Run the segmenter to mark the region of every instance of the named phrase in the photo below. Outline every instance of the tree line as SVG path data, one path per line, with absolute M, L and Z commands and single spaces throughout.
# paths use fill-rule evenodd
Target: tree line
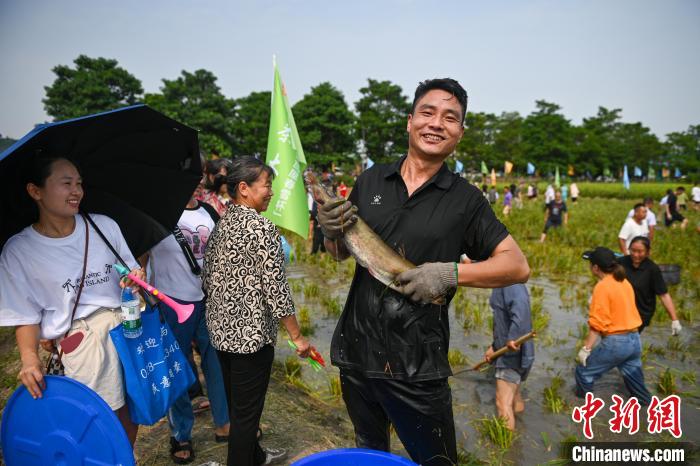
M 572 167 L 577 175 L 587 173 L 595 177 L 608 171 L 615 173 L 624 165 L 641 167 L 646 175 L 649 166 L 659 172 L 663 167 L 689 175 L 700 174 L 700 125 L 690 125 L 687 130 L 669 133 L 663 141 L 641 123 L 622 122 L 620 109 L 599 108 L 597 114 L 584 119 L 580 125 L 573 124 L 563 113 L 559 104 L 537 99 L 535 111 L 525 116 L 515 112 L 491 113 L 467 112 L 465 133 L 453 156 L 469 170 L 478 170 L 482 161 L 490 167 L 503 167 L 505 160 L 514 163 L 516 172 L 524 173 L 527 162 L 533 163 L 541 173 L 553 172 L 556 166 L 565 171 Z M 52 69 L 56 77 L 51 85 L 45 87 L 46 95 L 43 101 L 47 113 L 56 121 L 113 109 L 142 102 L 200 131 L 200 146 L 205 153 L 216 152 L 224 156 L 247 154 L 264 154 L 266 150 L 270 109 L 270 91 L 253 92 L 241 98 L 229 98 L 222 93 L 214 74 L 207 70 L 184 71 L 172 80 L 164 78 L 158 93 L 144 93 L 140 80 L 121 67 L 116 60 L 81 55 L 74 60 L 74 67 L 60 64 Z M 410 111 L 411 101 L 398 84 L 369 78 L 360 91 L 360 99 L 349 108 L 342 92 L 327 81 L 313 87 L 292 108 L 299 133 L 308 161 L 315 166 L 357 164 L 362 153 L 376 162 L 386 162 L 407 151 L 406 116 Z

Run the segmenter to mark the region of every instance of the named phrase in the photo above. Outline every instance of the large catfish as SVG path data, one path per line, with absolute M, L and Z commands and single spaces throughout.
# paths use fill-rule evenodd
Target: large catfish
M 365 267 L 372 276 L 385 285 L 401 293 L 402 289 L 395 281 L 396 276 L 405 271 L 417 267 L 400 255 L 385 243 L 358 215 L 356 222 L 345 231 L 342 240 L 349 252 L 361 266 Z M 313 177 L 307 177 L 314 199 L 320 204 L 333 203 L 340 206 L 346 199 L 339 198 L 331 193 L 323 186 L 317 183 Z M 445 297 L 441 296 L 433 300 L 433 304 L 445 304 Z

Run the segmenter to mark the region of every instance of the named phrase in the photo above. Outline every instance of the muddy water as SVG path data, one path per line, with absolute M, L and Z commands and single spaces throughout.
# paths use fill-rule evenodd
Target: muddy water
M 580 426 L 571 420 L 572 407 L 583 403 L 573 395 L 576 346 L 586 322 L 586 301 L 593 283 L 585 278 L 576 283 L 558 284 L 542 276 L 529 280 L 528 289 L 540 288 L 543 310 L 550 315 L 549 323 L 536 340 L 536 361 L 522 390 L 526 405 L 525 412 L 517 416 L 517 438 L 507 452 L 500 451 L 474 429 L 477 420 L 495 414 L 495 385 L 492 369 L 477 373 L 466 370 L 470 365 L 454 367 L 455 376 L 450 379 L 458 444 L 481 459 L 492 462 L 504 461 L 523 465 L 541 464 L 559 457 L 559 443 L 565 439 L 584 440 Z M 660 373 L 671 367 L 682 402 L 681 412 L 682 440 L 698 441 L 700 437 L 700 393 L 694 381 L 700 379 L 700 359 L 697 355 L 700 348 L 698 313 L 696 308 L 694 324 L 686 323 L 682 336 L 670 338 L 670 322 L 654 322 L 642 335 L 643 344 L 653 346 L 644 363 L 646 382 L 651 392 L 663 399 L 656 386 Z M 450 307 L 451 348 L 459 349 L 470 364 L 481 361 L 484 351 L 491 342 L 490 311 L 486 304 L 490 291 L 473 289 L 468 291 L 468 300 L 483 304 L 483 324 L 467 331 L 463 327 L 464 316 Z M 610 418 L 611 395 L 617 393 L 626 399 L 628 395 L 618 371 L 611 371 L 596 383 L 596 395 L 605 401 L 605 407 L 594 420 L 595 440 L 610 441 L 673 440 L 667 433 L 651 435 L 646 432 L 646 409 L 640 411 L 640 432 L 634 435 L 610 433 L 607 422 Z M 316 332 L 309 338 L 328 361 L 330 340 L 338 318 L 327 317 L 319 298 L 306 298 L 301 291 L 295 293 L 295 303 L 309 307 Z M 292 264 L 288 270 L 288 277 L 302 284 L 316 283 L 322 292 L 337 297 L 343 304 L 349 288 L 349 278 L 339 274 L 325 279 L 315 267 Z M 554 414 L 545 407 L 544 390 L 555 376 L 564 380 L 559 392 L 566 405 L 559 414 Z M 328 389 L 328 378 L 337 376 L 338 368 L 330 367 L 319 374 L 304 364 L 302 376 L 304 381 L 320 393 Z M 282 361 L 292 354 L 282 337 L 277 348 L 277 358 Z M 699 307 L 697 302 L 686 302 L 687 306 Z M 660 305 L 656 312 L 665 312 Z

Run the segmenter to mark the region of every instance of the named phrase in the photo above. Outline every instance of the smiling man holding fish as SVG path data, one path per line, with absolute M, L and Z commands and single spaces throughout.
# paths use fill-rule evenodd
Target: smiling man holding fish
M 447 377 L 452 375 L 447 357 L 449 341 L 448 306 L 457 286 L 500 287 L 527 281 L 530 269 L 520 249 L 479 191 L 447 168 L 444 161 L 452 153 L 463 134 L 467 102 L 467 93 L 456 80 L 435 79 L 422 82 L 417 89 L 407 124 L 409 153 L 392 164 L 375 165 L 360 176 L 348 200 L 326 198 L 319 208 L 318 219 L 324 233 L 327 251 L 340 260 L 354 255 L 358 263 L 345 307 L 334 334 L 331 349 L 332 363 L 340 368 L 343 397 L 355 429 L 357 446 L 389 451 L 389 423 L 393 424 L 399 437 L 414 461 L 424 465 L 455 464 L 457 459 L 451 395 Z M 473 263 L 458 264 L 462 253 L 477 260 Z

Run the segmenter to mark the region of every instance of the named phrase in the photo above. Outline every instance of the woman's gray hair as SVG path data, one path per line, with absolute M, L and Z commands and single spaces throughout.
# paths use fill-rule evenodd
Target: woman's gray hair
M 241 182 L 251 185 L 261 176 L 262 172 L 267 172 L 270 179 L 274 178 L 275 174 L 273 169 L 258 158 L 251 156 L 234 157 L 228 171 L 227 182 L 228 192 L 231 197 L 236 197 L 238 185 Z

